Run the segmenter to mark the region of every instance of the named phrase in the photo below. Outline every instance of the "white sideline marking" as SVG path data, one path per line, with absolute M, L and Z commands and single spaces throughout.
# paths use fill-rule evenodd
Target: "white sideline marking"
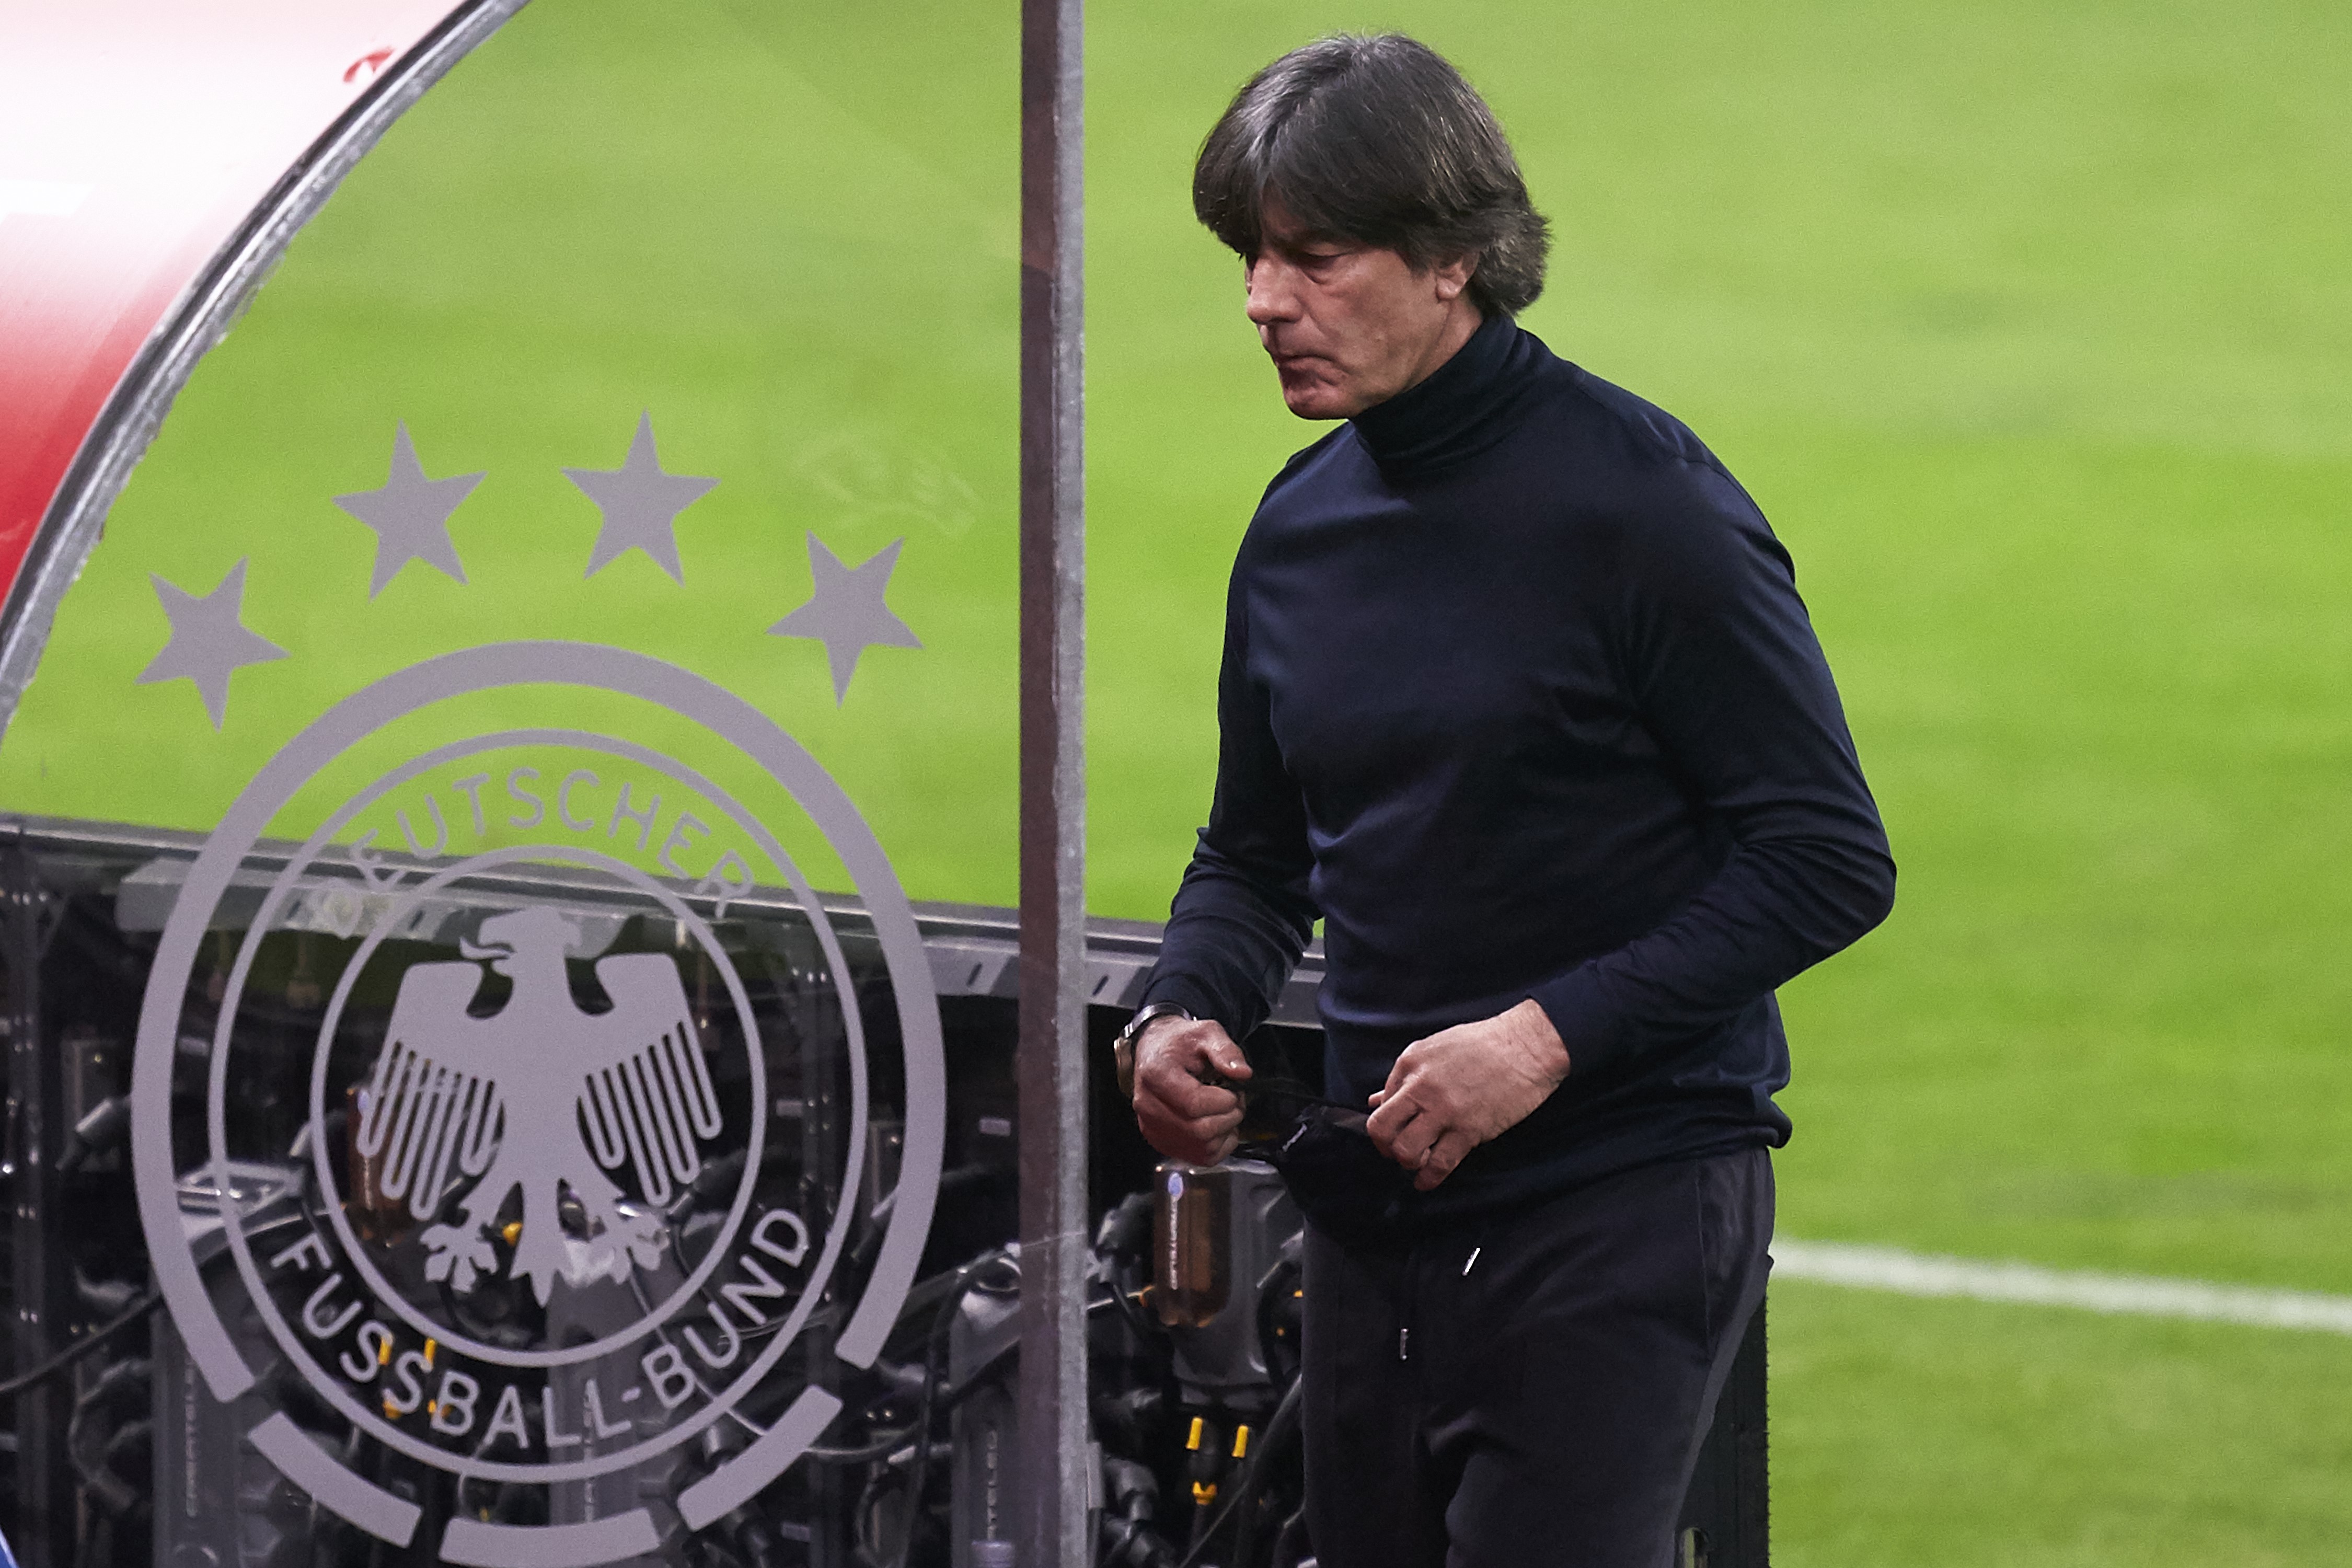
M 2105 1312 L 2197 1320 L 2352 1335 L 2352 1297 L 2224 1285 L 2192 1279 L 2055 1270 L 2021 1263 L 1982 1261 L 1875 1247 L 1780 1239 L 1771 1247 L 1775 1275 L 1782 1278 L 1911 1295 L 2068 1307 Z

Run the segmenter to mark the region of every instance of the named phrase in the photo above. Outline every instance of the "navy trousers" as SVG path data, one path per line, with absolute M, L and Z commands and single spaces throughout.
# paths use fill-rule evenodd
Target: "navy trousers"
M 1396 1250 L 1344 1247 L 1309 1227 L 1306 1250 L 1303 1390 L 1308 1524 L 1319 1568 L 1666 1568 L 1696 1453 L 1748 1320 L 1764 1293 L 1775 1199 L 1769 1153 L 1757 1150 L 1624 1172 L 1561 1196 Z

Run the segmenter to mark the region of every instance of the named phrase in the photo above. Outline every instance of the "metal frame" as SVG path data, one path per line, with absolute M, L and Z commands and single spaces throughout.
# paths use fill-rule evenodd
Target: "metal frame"
M 1023 1315 L 1018 1415 L 1018 1562 L 1036 1567 L 1091 1561 L 1088 1507 L 1095 1472 L 1087 1427 L 1086 1330 L 1087 1087 L 1085 1051 L 1083 677 L 1082 0 L 1022 0 L 1021 521 L 1020 525 L 1020 1000 L 1018 1053 Z

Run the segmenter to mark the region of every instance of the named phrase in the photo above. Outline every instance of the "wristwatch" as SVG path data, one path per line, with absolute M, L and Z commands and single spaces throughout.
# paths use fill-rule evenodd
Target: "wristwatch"
M 1138 1010 L 1115 1039 L 1113 1048 L 1117 1081 L 1122 1097 L 1131 1100 L 1134 1093 L 1135 1058 L 1137 1044 L 1145 1029 L 1152 1023 L 1164 1016 L 1180 1017 L 1189 1022 L 1196 1020 L 1191 1011 L 1177 1004 L 1164 1001 L 1148 1005 Z

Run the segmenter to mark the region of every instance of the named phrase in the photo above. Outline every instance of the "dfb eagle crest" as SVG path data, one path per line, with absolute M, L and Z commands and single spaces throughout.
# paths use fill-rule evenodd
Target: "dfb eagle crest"
M 721 1113 L 675 963 L 660 952 L 604 956 L 594 969 L 614 1006 L 593 1015 L 574 1002 L 566 972 L 565 949 L 578 935 L 572 922 L 551 909 L 528 908 L 483 920 L 479 944 L 460 943 L 467 962 L 417 963 L 404 973 L 357 1127 L 358 1151 L 379 1170 L 378 1189 L 425 1222 L 437 1215 L 456 1178 L 481 1176 L 459 1201 L 459 1221 L 425 1229 L 426 1277 L 469 1289 L 477 1274 L 494 1271 L 498 1257 L 487 1235 L 514 1189 L 521 1189 L 520 1222 L 507 1275 L 530 1278 L 542 1304 L 560 1272 L 580 1281 L 602 1274 L 625 1281 L 631 1262 L 655 1267 L 664 1230 L 657 1219 L 622 1212 L 622 1189 L 602 1173 L 632 1165 L 642 1198 L 657 1206 L 701 1170 L 698 1143 L 721 1131 Z M 559 1188 L 569 1185 L 589 1218 L 585 1257 L 573 1260 L 558 1220 Z M 483 1017 L 469 1011 L 487 979 L 484 966 L 510 978 L 513 991 L 501 1008 Z

